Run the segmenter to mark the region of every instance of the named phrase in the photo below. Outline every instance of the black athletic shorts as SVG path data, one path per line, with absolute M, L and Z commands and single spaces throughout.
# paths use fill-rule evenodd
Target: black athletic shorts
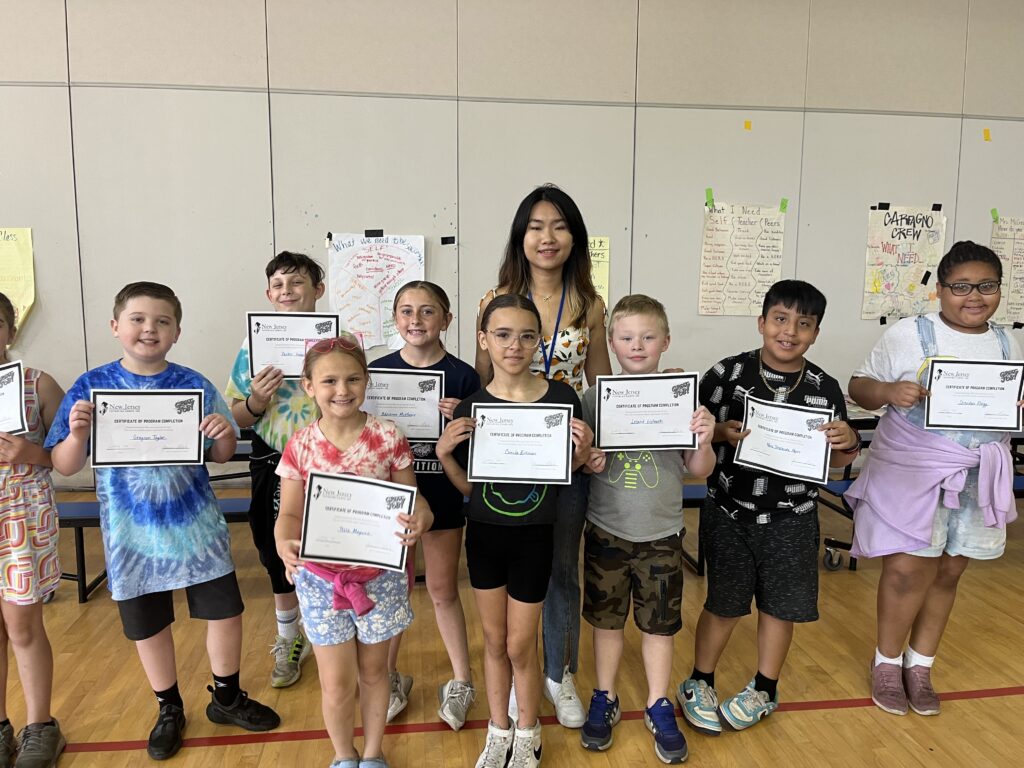
M 466 534 L 467 564 L 472 588 L 481 590 L 505 587 L 510 597 L 524 603 L 542 603 L 546 597 L 554 553 L 552 525 L 498 525 L 468 520 Z
M 146 594 L 130 599 L 117 601 L 124 632 L 127 638 L 134 641 L 144 640 L 154 636 L 174 622 L 173 590 Z M 232 618 L 241 614 L 244 607 L 235 572 L 233 571 L 223 576 L 185 588 L 190 617 L 204 620 L 218 620 Z

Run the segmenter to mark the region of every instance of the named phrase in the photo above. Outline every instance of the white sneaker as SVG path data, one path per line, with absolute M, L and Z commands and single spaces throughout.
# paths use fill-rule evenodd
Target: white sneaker
M 386 722 L 389 723 L 401 712 L 405 709 L 408 703 L 408 696 L 413 683 L 413 678 L 410 676 L 405 676 L 396 671 L 390 674 L 390 694 Z
M 518 719 L 518 708 L 515 691 L 514 677 L 511 682 L 508 709 L 508 717 L 514 725 Z
M 474 768 L 505 768 L 513 741 L 514 732 L 512 727 L 506 730 L 498 728 L 493 722 L 489 720 L 485 745 L 476 763 Z
M 475 689 L 471 683 L 454 680 L 450 680 L 443 685 L 439 687 L 438 694 L 440 705 L 438 712 L 439 717 L 449 725 L 453 730 L 458 731 L 465 723 L 468 711 L 475 700 Z
M 535 768 L 540 765 L 542 748 L 541 739 L 541 725 L 539 719 L 534 726 L 527 728 L 515 728 L 511 754 L 508 763 L 508 768 Z
M 545 685 L 544 692 L 547 699 L 554 705 L 557 719 L 563 727 L 572 728 L 581 728 L 586 721 L 587 715 L 576 690 L 572 673 L 566 667 L 560 684 L 545 677 Z

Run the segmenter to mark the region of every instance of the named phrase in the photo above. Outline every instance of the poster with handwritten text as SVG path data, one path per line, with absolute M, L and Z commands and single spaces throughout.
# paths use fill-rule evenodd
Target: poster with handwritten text
M 881 317 L 907 317 L 936 310 L 938 305 L 936 297 L 937 266 L 944 252 L 946 217 L 942 212 L 920 207 L 894 206 L 887 210 L 869 210 L 862 319 L 877 319 Z
M 1002 299 L 998 310 L 992 319 L 1000 323 L 1024 322 L 1024 218 L 1000 216 L 997 221 L 993 222 L 990 243 L 990 247 L 999 257 L 1003 266 L 1002 291 Z
M 33 307 L 35 296 L 32 233 L 31 228 L 0 227 L 0 289 L 11 301 L 14 306 L 17 326 L 21 327 Z
M 405 282 L 424 279 L 425 267 L 424 253 L 425 245 L 424 236 L 390 235 L 379 237 L 366 237 L 356 234 L 330 234 L 327 244 L 330 283 L 329 287 L 330 309 L 340 314 L 343 327 L 350 332 L 361 335 L 366 349 L 383 344 L 398 349 L 403 341 L 396 331 L 392 309 L 396 292 Z
M 591 263 L 591 275 L 594 286 L 598 294 L 603 300 L 609 311 L 611 307 L 609 303 L 610 267 L 610 239 L 605 236 L 590 236 L 588 246 Z
M 725 315 L 760 316 L 764 294 L 781 276 L 785 214 L 775 205 L 732 204 L 716 201 L 713 208 L 705 207 L 704 225 L 700 269 L 698 310 L 700 315 Z

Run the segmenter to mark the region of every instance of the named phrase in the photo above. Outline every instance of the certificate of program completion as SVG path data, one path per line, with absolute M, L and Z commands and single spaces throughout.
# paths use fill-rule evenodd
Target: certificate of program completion
M 370 382 L 367 386 L 363 410 L 380 418 L 394 421 L 410 441 L 435 442 L 439 439 L 443 426 L 443 416 L 438 408 L 444 389 L 444 375 L 443 371 L 396 369 L 371 369 Z
M 27 425 L 25 413 L 24 384 L 24 373 L 21 361 L 14 361 L 0 366 L 0 431 L 13 435 L 21 434 L 27 432 Z
M 831 447 L 821 426 L 833 420 L 833 410 L 773 402 L 746 396 L 742 431 L 751 430 L 750 434 L 739 442 L 734 459 L 735 463 L 747 467 L 766 471 L 783 476 L 824 484 L 827 480 Z
M 299 558 L 312 561 L 372 567 L 404 572 L 408 550 L 395 534 L 403 531 L 396 516 L 400 514 L 412 514 L 417 490 L 410 486 L 352 475 L 339 475 L 311 472 L 307 479 Z
M 643 450 L 696 449 L 697 437 L 689 428 L 691 418 L 697 407 L 698 373 L 598 376 L 597 383 L 595 446 L 604 450 Z
M 93 413 L 91 440 L 92 467 L 109 467 L 180 465 L 198 465 L 203 463 L 204 437 L 199 428 L 203 416 L 204 394 L 202 389 L 150 390 L 93 389 L 92 393 Z
M 470 437 L 467 475 L 470 482 L 543 483 L 567 485 L 571 483 L 571 460 L 573 449 L 571 434 L 572 405 L 530 403 L 514 404 L 473 403 L 471 415 L 476 425 Z
M 276 367 L 282 371 L 286 379 L 296 379 L 301 377 L 307 342 L 338 337 L 340 326 L 339 314 L 331 313 L 247 312 L 250 371 L 250 376 L 254 377 L 259 371 L 268 366 Z
M 932 360 L 926 386 L 931 395 L 925 399 L 926 407 L 925 429 L 1019 432 L 1022 428 L 1021 410 L 1017 405 L 1024 391 L 1024 361 L 960 360 Z

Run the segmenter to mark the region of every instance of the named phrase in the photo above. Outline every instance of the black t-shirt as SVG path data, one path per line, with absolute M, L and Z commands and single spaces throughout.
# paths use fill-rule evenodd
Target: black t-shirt
M 460 509 L 463 503 L 463 495 L 447 478 L 435 453 L 435 442 L 410 442 L 418 488 L 432 509 Z M 480 379 L 474 368 L 448 353 L 436 364 L 423 369 L 409 365 L 397 351 L 376 360 L 369 364 L 370 369 L 432 370 L 443 371 L 445 375 L 443 397 L 463 399 L 480 389 Z
M 749 394 L 762 399 L 808 406 L 832 409 L 836 419 L 847 420 L 844 396 L 838 382 L 807 359 L 802 378 L 799 372 L 783 373 L 761 365 L 759 349 L 724 359 L 715 365 L 702 377 L 699 387 L 699 401 L 714 415 L 717 423 L 733 420 L 742 422 L 744 414 L 744 395 Z M 727 442 L 715 443 L 716 465 L 708 481 L 708 496 L 737 519 L 751 519 L 766 513 L 773 519 L 790 514 L 803 514 L 814 510 L 818 491 L 813 483 L 749 469 L 733 463 L 735 449 Z M 761 369 L 771 388 L 762 380 Z M 778 392 L 784 387 L 788 390 L 784 393 Z
M 502 525 L 554 524 L 558 509 L 558 490 L 561 486 L 539 483 L 477 483 L 472 483 L 472 492 L 465 511 L 467 517 L 477 521 Z M 548 380 L 548 391 L 536 403 L 573 405 L 573 417 L 579 418 L 581 411 L 580 400 L 573 388 L 561 382 Z M 477 393 L 463 400 L 454 412 L 456 418 L 471 415 L 473 403 L 503 404 L 510 402 L 496 397 L 485 389 L 480 389 Z M 464 468 L 468 465 L 468 439 L 457 446 L 453 455 L 458 464 Z

